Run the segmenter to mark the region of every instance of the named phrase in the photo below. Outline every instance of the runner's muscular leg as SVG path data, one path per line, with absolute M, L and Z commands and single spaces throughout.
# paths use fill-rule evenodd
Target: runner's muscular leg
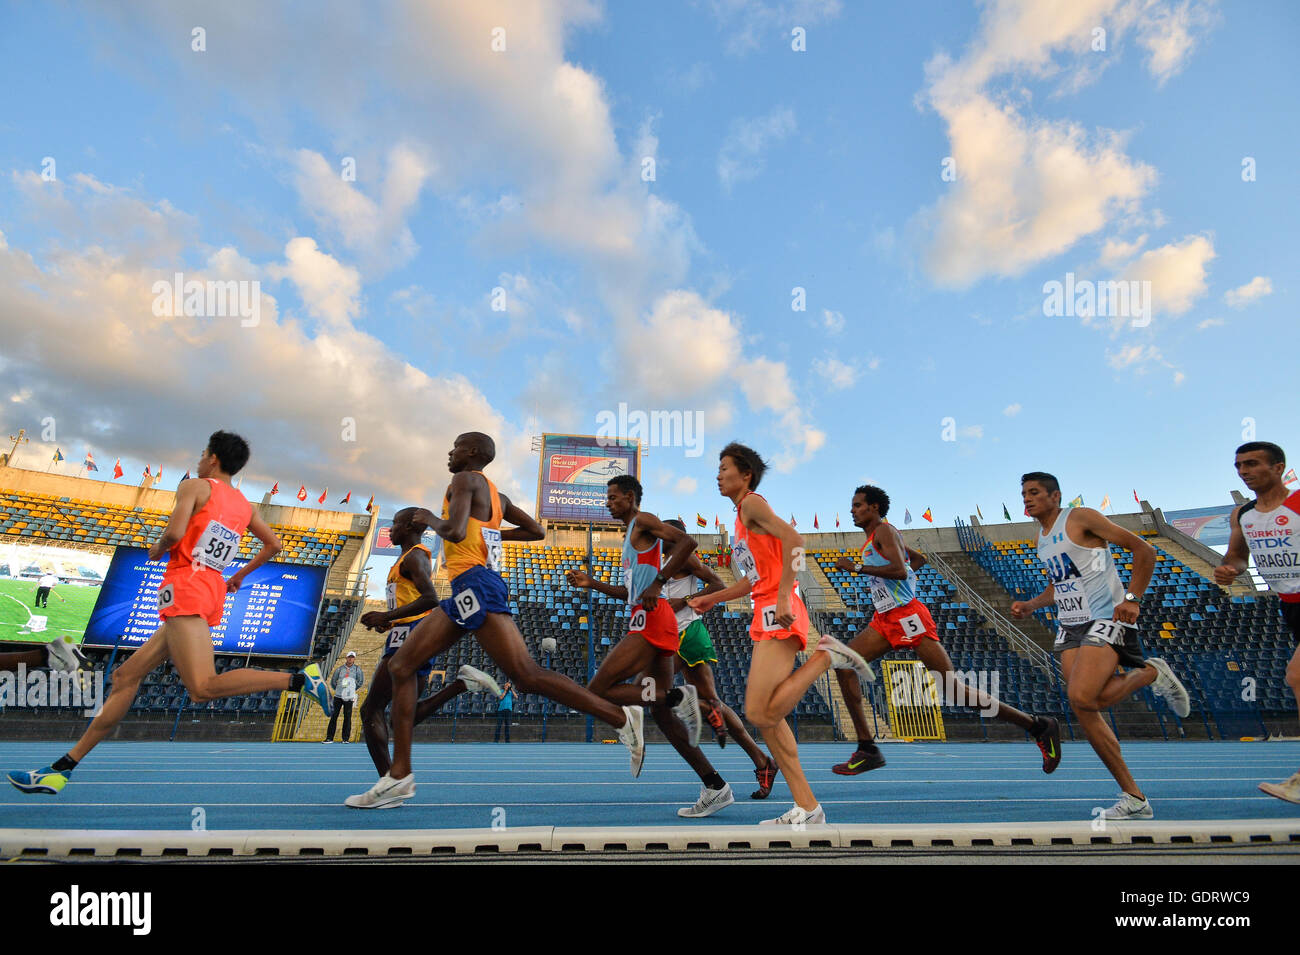
M 936 677 L 941 684 L 940 693 L 945 702 L 979 709 L 986 716 L 992 711 L 994 718 L 1010 723 L 1026 730 L 1031 730 L 1035 722 L 1033 717 L 1007 704 L 1003 703 L 987 693 L 955 679 L 953 664 L 945 649 L 938 641 L 923 637 L 915 647 L 919 659 Z
M 1143 796 L 1121 755 L 1119 742 L 1113 731 L 1102 715 L 1098 699 L 1103 688 L 1112 677 L 1118 662 L 1118 654 L 1109 646 L 1084 646 L 1065 652 L 1074 654 L 1068 684 L 1069 701 L 1084 732 L 1094 750 L 1124 791 L 1137 796 Z
M 523 638 L 508 614 L 488 613 L 484 624 L 477 632 L 478 642 L 514 684 L 520 694 L 535 693 L 601 720 L 614 728 L 621 728 L 627 723 L 622 708 L 595 694 L 559 673 L 541 668 L 529 654 Z
M 69 752 L 69 756 L 79 762 L 100 742 L 108 736 L 129 710 L 143 678 L 167 658 L 167 644 L 164 632 L 168 625 L 163 623 L 151 637 L 111 674 L 112 682 L 111 691 L 100 712 L 93 720 L 77 743 Z
M 279 672 L 240 668 L 217 674 L 215 670 L 214 654 L 209 625 L 204 618 L 192 615 L 168 617 L 166 632 L 168 652 L 192 700 L 196 703 L 205 703 L 212 700 L 264 691 L 288 690 L 291 674 Z
M 868 724 L 866 705 L 857 673 L 851 669 L 838 669 L 834 671 L 859 741 L 872 742 L 874 738 Z M 857 632 L 848 645 L 870 662 L 884 656 L 891 648 L 887 639 L 869 624 Z
M 444 646 L 461 632 L 461 627 L 440 608 L 436 608 L 415 625 L 403 644 L 389 660 L 388 667 L 392 688 L 392 718 L 393 752 L 389 775 L 396 779 L 402 779 L 411 774 L 410 756 L 418 691 L 417 671 L 436 649 Z
M 648 686 L 639 682 L 624 685 L 623 681 L 649 671 L 655 664 L 658 650 L 638 634 L 628 634 L 608 654 L 587 687 L 592 693 L 619 705 L 638 706 L 662 700 L 671 687 L 672 675 L 670 670 L 667 674 L 666 683 L 655 682 Z

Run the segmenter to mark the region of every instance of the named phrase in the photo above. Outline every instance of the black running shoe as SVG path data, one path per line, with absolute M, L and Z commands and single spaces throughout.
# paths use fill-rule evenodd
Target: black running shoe
M 779 770 L 778 766 L 769 758 L 767 765 L 754 771 L 759 788 L 751 794 L 751 799 L 765 799 L 769 796 Z
M 1055 771 L 1061 760 L 1061 742 L 1059 721 L 1054 718 L 1043 718 L 1046 724 L 1041 731 L 1034 734 L 1035 741 L 1043 755 L 1043 772 L 1049 774 Z
M 870 751 L 858 750 L 854 752 L 847 762 L 836 765 L 831 768 L 833 772 L 840 775 L 857 775 L 886 765 L 886 760 L 877 747 Z

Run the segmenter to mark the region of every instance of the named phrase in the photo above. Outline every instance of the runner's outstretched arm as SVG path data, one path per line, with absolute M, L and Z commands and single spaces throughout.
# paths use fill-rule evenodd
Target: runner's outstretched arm
M 263 543 L 258 553 L 242 568 L 227 580 L 227 590 L 231 593 L 237 592 L 246 576 L 270 560 L 282 550 L 282 545 L 277 535 L 262 519 L 255 511 L 248 524 L 249 530 Z
M 539 541 L 545 539 L 545 531 L 535 518 L 512 503 L 505 495 L 498 494 L 503 513 L 503 520 L 516 526 L 502 531 L 501 536 L 503 541 L 514 541 L 518 542 Z

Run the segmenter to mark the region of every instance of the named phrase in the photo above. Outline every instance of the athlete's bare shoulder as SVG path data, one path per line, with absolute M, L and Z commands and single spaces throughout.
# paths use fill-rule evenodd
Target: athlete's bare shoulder
M 177 488 L 177 500 L 184 498 L 193 501 L 196 509 L 206 504 L 211 496 L 211 485 L 208 479 L 202 478 L 192 478 L 181 481 Z

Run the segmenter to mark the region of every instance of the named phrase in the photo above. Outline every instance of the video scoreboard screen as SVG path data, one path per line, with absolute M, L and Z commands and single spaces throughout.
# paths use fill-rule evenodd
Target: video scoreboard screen
M 305 657 L 309 653 L 328 568 L 320 566 L 270 562 L 250 573 L 237 593 L 226 595 L 222 625 L 212 629 L 214 649 L 218 653 Z M 131 648 L 142 645 L 159 626 L 157 593 L 167 564 L 149 561 L 146 548 L 117 547 L 85 631 L 84 645 L 90 646 Z M 225 572 L 227 578 L 242 568 L 248 561 L 236 559 Z

